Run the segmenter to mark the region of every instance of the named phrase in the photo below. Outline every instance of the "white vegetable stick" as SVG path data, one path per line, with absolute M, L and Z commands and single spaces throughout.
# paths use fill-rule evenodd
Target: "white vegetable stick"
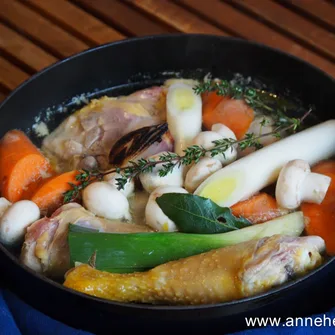
M 194 194 L 208 198 L 220 205 L 229 207 L 242 200 L 245 200 L 265 187 L 275 182 L 282 167 L 291 160 L 300 159 L 307 161 L 311 166 L 321 160 L 329 158 L 335 155 L 335 120 L 329 120 L 278 141 L 251 154 L 236 161 L 216 172 L 203 182 L 196 190 Z
M 184 83 L 175 83 L 170 86 L 168 90 L 166 103 L 167 111 L 167 120 L 170 132 L 175 142 L 174 151 L 180 155 L 184 155 L 183 150 L 189 146 L 195 136 L 201 132 L 202 122 L 202 103 L 201 96 L 196 94 L 191 86 Z

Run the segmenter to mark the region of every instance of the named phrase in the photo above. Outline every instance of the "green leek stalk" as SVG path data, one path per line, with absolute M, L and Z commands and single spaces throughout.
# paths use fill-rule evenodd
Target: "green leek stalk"
M 260 224 L 258 224 L 237 230 L 225 233 L 213 234 L 201 234 L 161 232 L 145 233 L 106 233 L 92 232 L 74 225 L 70 225 L 68 237 L 70 252 L 70 256 L 72 267 L 77 263 L 87 263 L 94 258 L 94 265 L 97 269 L 110 272 L 127 273 L 146 270 L 169 261 L 176 260 L 208 251 L 214 249 L 220 248 L 255 239 L 259 239 L 277 234 L 292 236 L 300 236 L 304 229 L 304 218 L 302 212 L 295 212 Z

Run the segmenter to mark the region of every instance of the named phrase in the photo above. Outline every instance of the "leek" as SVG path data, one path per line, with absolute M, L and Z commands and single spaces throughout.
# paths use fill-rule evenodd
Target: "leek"
M 266 222 L 226 233 L 212 234 L 194 234 L 174 232 L 144 233 L 108 233 L 90 232 L 88 229 L 82 230 L 78 226 L 70 225 L 68 237 L 70 252 L 71 265 L 74 266 L 75 262 L 84 263 L 88 263 L 92 255 L 95 253 L 95 267 L 100 270 L 111 272 L 127 273 L 146 270 L 169 261 L 175 260 L 198 254 L 203 252 L 236 244 L 277 234 L 292 236 L 298 236 L 304 231 L 304 218 L 302 212 L 295 212 Z

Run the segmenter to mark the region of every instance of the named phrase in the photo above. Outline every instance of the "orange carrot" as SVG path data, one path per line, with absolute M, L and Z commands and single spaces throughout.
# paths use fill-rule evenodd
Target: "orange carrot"
M 324 174 L 331 173 L 331 174 L 335 173 L 335 160 L 323 160 L 325 161 L 321 161 L 314 166 L 312 167 L 312 171 L 316 173 Z
M 309 235 L 317 235 L 321 237 L 325 240 L 327 252 L 331 255 L 335 255 L 335 161 L 325 161 L 318 163 L 315 167 L 311 168 L 313 172 L 320 173 L 329 176 L 332 180 L 322 204 L 304 203 L 301 205 L 301 209 L 307 219 L 306 228 L 306 233 Z
M 71 171 L 46 179 L 45 181 L 36 191 L 32 196 L 30 200 L 36 203 L 40 209 L 43 214 L 51 214 L 58 208 L 62 205 L 64 196 L 63 197 L 63 193 L 71 189 L 70 183 L 76 184 L 80 183 L 75 178 L 79 171 Z
M 0 183 L 1 195 L 9 200 L 9 201 L 14 202 L 25 198 L 26 192 L 35 187 L 36 183 L 40 182 L 47 174 L 53 172 L 48 161 L 40 152 L 37 148 L 23 132 L 18 130 L 11 130 L 4 135 L 0 142 Z
M 242 100 L 237 100 L 222 96 L 218 96 L 215 92 L 212 92 L 203 96 L 203 121 L 204 125 L 207 129 L 211 128 L 213 124 L 220 123 L 224 124 L 232 130 L 235 134 L 238 139 L 242 139 L 248 130 L 250 125 L 254 118 L 254 111 Z
M 253 223 L 261 223 L 275 218 L 283 214 L 281 210 L 279 209 L 275 199 L 267 193 L 260 193 L 255 195 L 248 199 L 237 203 L 231 207 L 232 213 L 236 216 L 242 216 L 244 217 Z
M 224 99 L 224 96 L 220 95 L 217 95 L 216 92 L 207 92 L 202 95 L 203 109 L 203 111 L 205 114 L 210 113 L 214 110 L 219 103 Z

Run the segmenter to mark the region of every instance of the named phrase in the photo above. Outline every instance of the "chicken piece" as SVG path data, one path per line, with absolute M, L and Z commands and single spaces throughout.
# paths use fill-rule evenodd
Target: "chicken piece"
M 67 239 L 68 227 L 70 223 L 89 228 L 96 229 L 102 232 L 120 232 L 124 233 L 139 232 L 148 232 L 152 231 L 148 226 L 131 224 L 118 221 L 103 219 L 95 216 L 76 203 L 71 203 L 65 205 L 60 208 L 49 218 L 45 217 L 37 221 L 28 227 L 24 242 L 22 248 L 20 258 L 25 265 L 37 272 L 42 273 L 50 277 L 61 278 L 70 267 L 69 252 Z
M 126 274 L 109 273 L 96 270 L 88 265 L 84 264 L 74 268 L 66 273 L 64 285 L 69 288 L 91 295 L 112 300 L 126 302 L 181 304 L 189 304 L 194 305 L 219 303 L 259 294 L 284 283 L 294 276 L 300 276 L 320 265 L 323 259 L 320 253 L 324 251 L 325 245 L 324 240 L 317 236 L 301 237 L 291 237 L 280 235 L 258 239 L 228 247 L 219 249 L 160 265 L 146 272 L 141 272 Z
M 93 99 L 89 104 L 68 117 L 49 135 L 43 139 L 42 150 L 54 164 L 56 171 L 67 171 L 79 168 L 99 167 L 101 169 L 106 169 L 108 165 L 108 155 L 111 148 L 119 138 L 130 132 L 143 127 L 155 125 L 165 121 L 165 95 L 163 87 L 153 87 L 136 92 L 128 96 L 124 96 L 117 98 L 112 98 L 105 96 L 99 99 Z M 82 161 L 89 156 L 89 162 L 82 162 Z

